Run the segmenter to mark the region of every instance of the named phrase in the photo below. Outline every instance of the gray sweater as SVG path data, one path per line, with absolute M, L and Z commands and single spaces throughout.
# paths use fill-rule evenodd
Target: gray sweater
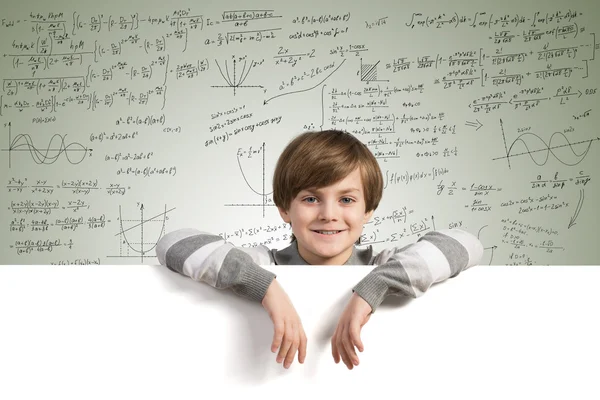
M 414 243 L 401 248 L 389 248 L 374 256 L 372 246 L 362 249 L 354 247 L 352 254 L 344 265 L 377 265 L 352 290 L 364 299 L 371 307 L 373 313 L 387 295 L 405 295 L 416 298 L 420 296 L 433 284 L 455 276 L 464 270 L 478 264 L 483 254 L 483 245 L 474 235 L 459 229 L 447 229 L 428 232 Z M 270 284 L 276 275 L 260 265 L 307 265 L 298 252 L 297 241 L 282 250 L 269 249 L 263 245 L 251 248 L 236 247 L 219 236 L 194 229 L 180 229 L 164 235 L 157 244 L 156 253 L 160 264 L 175 272 L 210 285 L 218 289 L 229 289 L 241 296 L 254 301 L 262 301 Z

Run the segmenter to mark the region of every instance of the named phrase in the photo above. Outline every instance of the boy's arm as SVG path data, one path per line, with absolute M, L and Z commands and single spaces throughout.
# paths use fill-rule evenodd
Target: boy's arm
M 433 284 L 455 276 L 464 270 L 478 264 L 483 256 L 483 246 L 477 237 L 465 231 L 458 229 L 447 229 L 428 232 L 415 243 L 400 249 L 396 248 L 385 250 L 376 257 L 374 264 L 378 265 L 351 290 L 357 294 L 365 300 L 371 307 L 373 313 L 387 295 L 407 295 L 415 298 L 420 296 Z
M 219 236 L 194 229 L 180 229 L 164 235 L 156 245 L 156 254 L 160 263 L 173 271 L 198 281 L 204 282 L 218 289 L 231 289 L 234 293 L 251 300 L 261 302 L 276 275 L 269 271 L 259 266 L 259 264 L 271 264 L 270 256 L 267 249 L 263 247 L 243 250 L 232 245 Z

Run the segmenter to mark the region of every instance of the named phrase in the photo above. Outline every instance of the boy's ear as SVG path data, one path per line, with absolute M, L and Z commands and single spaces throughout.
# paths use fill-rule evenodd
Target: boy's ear
M 291 221 L 291 220 L 287 211 L 280 207 L 277 207 L 280 215 L 282 219 L 283 219 L 285 223 L 290 223 Z
M 364 224 L 368 222 L 370 219 L 375 210 L 372 210 L 370 211 L 366 213 L 365 212 L 365 216 L 363 222 Z

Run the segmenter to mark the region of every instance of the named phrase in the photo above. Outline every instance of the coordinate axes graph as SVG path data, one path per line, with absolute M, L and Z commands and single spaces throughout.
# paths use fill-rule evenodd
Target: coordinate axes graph
M 546 164 L 551 153 L 561 164 L 569 166 L 573 166 L 581 163 L 588 153 L 593 141 L 599 141 L 600 137 L 571 143 L 564 133 L 560 132 L 554 132 L 547 143 L 537 134 L 530 132 L 521 133 L 507 148 L 507 146 L 503 122 L 500 118 L 500 123 L 506 155 L 501 157 L 493 158 L 492 160 L 507 159 L 509 169 L 511 169 L 510 159 L 513 157 L 528 155 L 536 165 L 541 166 Z M 527 151 L 514 154 L 514 148 L 518 143 L 522 143 Z M 582 151 L 578 153 L 573 147 L 582 144 L 587 144 Z M 565 160 L 573 154 L 576 160 L 571 162 Z M 539 161 L 536 158 L 541 151 L 543 160 Z M 558 140 L 565 144 L 553 145 L 553 142 Z M 530 151 L 529 144 L 535 145 L 536 149 Z M 560 154 L 563 153 L 567 152 L 567 154 Z
M 260 85 L 243 85 L 251 71 L 257 64 L 254 60 L 251 61 L 249 66 L 245 56 L 237 59 L 234 57 L 232 64 L 232 70 L 230 73 L 228 61 L 226 59 L 223 69 L 216 59 L 215 62 L 223 79 L 224 79 L 227 85 L 213 85 L 212 88 L 233 88 L 234 94 L 235 95 L 238 88 L 264 88 Z M 238 63 L 243 62 L 242 70 L 238 77 L 237 73 Z
M 144 257 L 155 257 L 154 250 L 159 239 L 164 235 L 168 218 L 167 214 L 176 208 L 167 209 L 166 203 L 163 212 L 154 215 L 150 217 L 145 217 L 145 207 L 143 203 L 138 203 L 139 209 L 139 219 L 124 219 L 123 216 L 122 206 L 119 206 L 119 216 L 118 218 L 120 230 L 115 236 L 119 236 L 119 255 L 113 256 L 106 256 L 112 258 L 135 258 L 140 257 L 141 262 L 144 263 Z M 153 255 L 146 255 L 151 252 Z
M 239 169 L 244 180 L 249 189 L 256 194 L 262 197 L 262 203 L 245 203 L 225 204 L 226 207 L 262 207 L 262 216 L 265 217 L 265 211 L 266 207 L 271 207 L 276 206 L 266 197 L 273 193 L 272 191 L 267 193 L 265 188 L 266 184 L 265 159 L 266 147 L 264 142 L 259 148 L 253 150 L 251 146 L 248 150 L 239 149 L 236 156 Z M 251 158 L 258 154 L 262 155 L 262 189 L 261 191 L 254 189 L 248 180 L 244 171 L 240 160 L 242 157 Z
M 63 153 L 69 163 L 75 165 L 81 163 L 88 155 L 92 156 L 92 149 L 88 148 L 77 142 L 65 143 L 65 139 L 67 135 L 54 134 L 50 140 L 47 148 L 41 151 L 33 145 L 33 140 L 29 134 L 22 134 L 12 137 L 12 126 L 10 122 L 8 124 L 8 149 L 0 149 L 3 151 L 8 151 L 9 169 L 12 165 L 12 152 L 29 152 L 32 158 L 36 164 L 45 164 L 47 165 L 55 163 Z M 55 137 L 59 145 L 54 145 Z

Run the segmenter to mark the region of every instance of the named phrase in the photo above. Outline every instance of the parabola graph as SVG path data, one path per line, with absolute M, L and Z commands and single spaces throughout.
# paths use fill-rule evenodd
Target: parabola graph
M 119 206 L 119 231 L 116 235 L 119 239 L 119 255 L 107 257 L 132 258 L 140 258 L 141 262 L 144 263 L 144 258 L 155 257 L 155 248 L 157 243 L 166 231 L 166 223 L 169 219 L 167 214 L 176 208 L 167 209 L 166 203 L 163 212 L 155 213 L 150 213 L 150 218 L 143 203 L 139 205 L 139 214 L 136 216 L 130 216 L 124 219 L 122 206 Z
M 246 203 L 237 203 L 225 204 L 226 207 L 262 207 L 262 213 L 263 219 L 265 216 L 265 211 L 266 207 L 272 207 L 275 205 L 267 201 L 268 200 L 267 196 L 271 195 L 273 191 L 266 193 L 266 179 L 265 162 L 266 144 L 263 142 L 259 150 L 262 154 L 262 190 L 258 189 L 255 189 L 249 181 L 245 173 L 240 160 L 240 153 L 237 154 L 237 161 L 240 172 L 242 176 L 247 187 L 254 193 L 262 198 L 262 203 L 254 203 L 250 202 Z
M 238 88 L 264 88 L 260 85 L 244 85 L 244 83 L 247 79 L 253 67 L 254 61 L 250 61 L 248 66 L 248 61 L 244 60 L 241 72 L 238 69 L 238 63 L 236 59 L 233 59 L 231 68 L 227 60 L 222 67 L 216 59 L 215 62 L 219 70 L 220 74 L 226 85 L 213 85 L 212 88 L 228 88 L 233 89 L 235 95 Z

